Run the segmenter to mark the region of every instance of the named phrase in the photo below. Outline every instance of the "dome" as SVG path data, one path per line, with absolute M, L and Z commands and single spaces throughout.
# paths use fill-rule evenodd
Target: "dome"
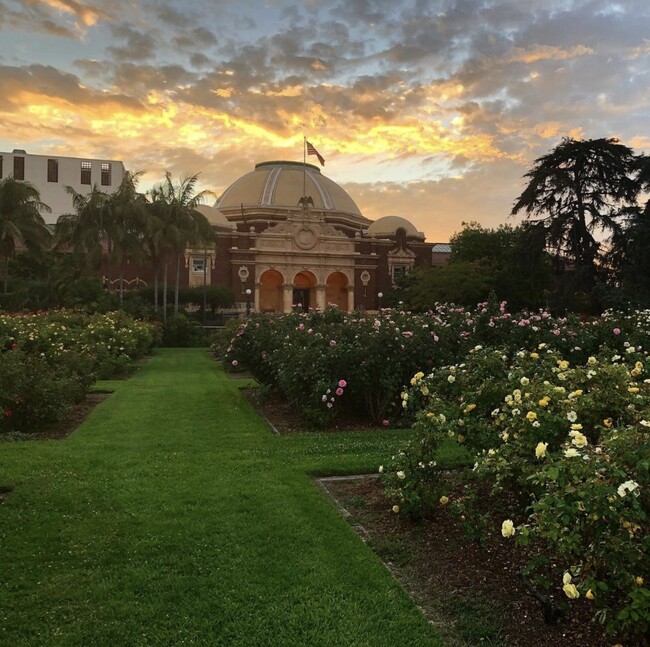
M 228 213 L 229 209 L 238 209 L 245 207 L 296 208 L 302 195 L 311 196 L 314 209 L 318 210 L 341 213 L 363 218 L 358 206 L 345 190 L 336 183 L 322 174 L 319 168 L 314 165 L 288 161 L 269 161 L 256 164 L 255 169 L 241 177 L 227 188 L 214 206 Z
M 211 225 L 230 229 L 232 226 L 221 212 L 216 207 L 201 204 L 196 207 L 196 211 L 205 216 Z
M 396 232 L 400 229 L 404 230 L 408 238 L 416 238 L 421 240 L 425 239 L 424 233 L 418 231 L 412 223 L 404 218 L 399 216 L 386 216 L 380 218 L 372 223 L 368 228 L 366 235 L 377 238 L 392 238 L 396 236 Z

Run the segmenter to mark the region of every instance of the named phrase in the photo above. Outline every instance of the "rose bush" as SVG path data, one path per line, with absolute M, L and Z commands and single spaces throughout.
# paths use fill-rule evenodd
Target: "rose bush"
M 416 374 L 402 396 L 405 409 L 414 408 L 418 441 L 407 446 L 383 469 L 387 495 L 405 512 L 419 517 L 447 493 L 439 472 L 428 470 L 444 440 L 450 438 L 474 451 L 476 458 L 474 473 L 492 484 L 494 508 L 503 506 L 504 524 L 493 532 L 531 546 L 532 559 L 527 572 L 539 585 L 561 591 L 569 604 L 578 599 L 587 600 L 609 631 L 637 639 L 650 629 L 650 567 L 647 557 L 650 546 L 648 516 L 650 505 L 650 379 L 647 368 L 647 351 L 616 333 L 616 349 L 604 346 L 577 365 L 546 342 L 517 350 L 474 347 L 462 362 L 445 366 L 427 375 Z M 595 326 L 582 327 L 593 340 Z M 579 336 L 575 338 L 578 348 L 588 346 Z
M 553 318 L 546 312 L 510 314 L 505 303 L 487 302 L 472 310 L 439 303 L 427 313 L 415 315 L 397 310 L 383 310 L 380 314 L 344 313 L 332 308 L 325 311 L 295 312 L 283 315 L 255 315 L 238 326 L 224 352 L 221 344 L 215 348 L 228 370 L 248 370 L 259 382 L 293 403 L 308 421 L 325 423 L 340 412 L 364 412 L 367 419 L 377 422 L 406 413 L 405 422 L 410 422 L 416 409 L 411 407 L 402 411 L 400 393 L 412 375 L 456 362 L 478 345 L 487 347 L 507 343 L 506 356 L 522 347 L 536 347 L 542 342 L 573 363 L 583 362 L 605 344 L 619 353 L 625 351 L 624 342 L 640 344 L 650 328 L 650 314 L 620 315 L 612 312 L 594 321 L 582 321 L 579 317 Z M 328 407 L 322 396 L 342 376 L 350 382 L 344 400 L 336 401 L 337 406 Z
M 0 314 L 0 405 L 4 414 L 0 421 L 0 430 L 30 432 L 47 422 L 59 419 L 70 405 L 83 399 L 97 377 L 104 379 L 122 375 L 133 367 L 136 360 L 150 352 L 159 337 L 158 329 L 152 325 L 137 321 L 123 313 L 91 314 L 68 311 L 52 311 L 47 313 L 27 314 Z

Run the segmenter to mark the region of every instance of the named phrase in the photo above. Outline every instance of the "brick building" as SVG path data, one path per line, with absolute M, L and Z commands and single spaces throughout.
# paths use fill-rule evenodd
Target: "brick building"
M 215 245 L 204 249 L 187 250 L 185 267 L 188 285 L 219 284 L 232 289 L 242 308 L 248 299 L 253 310 L 260 312 L 287 312 L 296 304 L 321 309 L 332 303 L 343 310 L 363 309 L 376 310 L 380 304 L 380 296 L 391 288 L 396 278 L 416 266 L 432 265 L 435 244 L 425 242 L 425 236 L 403 217 L 387 216 L 374 221 L 365 218 L 350 195 L 313 165 L 286 161 L 262 162 L 227 188 L 214 206 L 199 208 L 214 227 Z M 435 260 L 438 264 L 444 255 L 437 251 Z

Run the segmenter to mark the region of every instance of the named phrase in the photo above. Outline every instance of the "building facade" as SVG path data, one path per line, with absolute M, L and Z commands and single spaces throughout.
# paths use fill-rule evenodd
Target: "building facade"
M 104 193 L 113 193 L 119 186 L 125 174 L 124 164 L 120 161 L 65 157 L 50 155 L 34 155 L 16 148 L 10 153 L 0 151 L 0 179 L 11 176 L 15 179 L 31 182 L 39 192 L 42 201 L 50 207 L 52 213 L 42 213 L 46 224 L 55 224 L 59 216 L 73 212 L 72 199 L 65 187 L 70 186 L 82 195 L 89 193 L 95 184 Z
M 229 287 L 234 293 L 241 309 L 247 304 L 257 312 L 287 312 L 296 306 L 322 309 L 331 304 L 346 312 L 355 309 L 376 310 L 381 306 L 381 297 L 389 291 L 398 277 L 418 266 L 431 266 L 434 261 L 434 244 L 425 242 L 425 236 L 406 219 L 398 216 L 389 216 L 373 221 L 365 217 L 349 194 L 313 165 L 286 161 L 261 162 L 226 189 L 213 207 L 201 207 L 200 211 L 210 220 L 215 232 L 214 246 L 203 249 L 187 250 L 185 266 L 188 285 L 220 284 Z M 438 264 L 444 255 L 436 252 L 435 260 Z

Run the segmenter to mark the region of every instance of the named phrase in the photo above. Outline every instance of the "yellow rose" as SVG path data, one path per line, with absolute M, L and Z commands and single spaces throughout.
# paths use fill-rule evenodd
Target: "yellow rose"
M 535 412 L 531 411 L 530 411 L 526 414 L 526 418 L 530 421 L 533 421 L 537 419 L 537 415 Z
M 603 423 L 606 428 L 610 428 L 613 426 L 613 422 L 612 418 L 608 418 L 603 420 Z
M 589 600 L 594 600 L 595 598 L 595 597 L 591 589 L 588 589 L 588 590 L 585 595 L 585 597 Z
M 446 496 L 442 496 L 439 501 L 442 506 L 447 505 L 449 502 L 449 498 Z
M 639 388 L 637 387 L 631 387 L 629 388 L 628 389 L 629 393 L 635 394 L 639 392 Z
M 533 352 L 530 354 L 530 358 L 534 359 L 538 359 L 539 358 L 539 354 L 535 352 Z
M 560 370 L 564 370 L 568 369 L 569 365 L 569 362 L 565 360 L 560 360 L 559 362 L 558 360 L 558 365 L 560 369 Z
M 503 521 L 502 526 L 501 532 L 503 537 L 509 537 L 514 536 L 516 531 L 512 520 L 507 520 Z
M 536 447 L 535 452 L 537 458 L 539 459 L 543 458 L 546 454 L 548 443 L 539 442 Z
M 545 396 L 545 397 L 540 400 L 539 400 L 538 404 L 543 407 L 544 407 L 548 406 L 550 399 L 548 396 Z
M 459 434 L 457 438 L 457 442 L 460 444 L 462 444 L 464 442 L 465 438 L 463 435 Z
M 585 435 L 578 432 L 573 436 L 572 443 L 577 447 L 585 447 L 588 443 L 587 439 Z
M 644 580 L 643 578 L 638 576 L 638 577 L 635 578 L 635 584 L 638 586 L 643 586 L 644 582 Z
M 563 590 L 569 599 L 575 599 L 579 598 L 579 592 L 576 587 L 576 586 L 571 583 L 568 583 L 563 585 Z
M 392 511 L 395 513 L 399 513 L 400 509 L 399 505 L 395 505 L 392 507 Z

